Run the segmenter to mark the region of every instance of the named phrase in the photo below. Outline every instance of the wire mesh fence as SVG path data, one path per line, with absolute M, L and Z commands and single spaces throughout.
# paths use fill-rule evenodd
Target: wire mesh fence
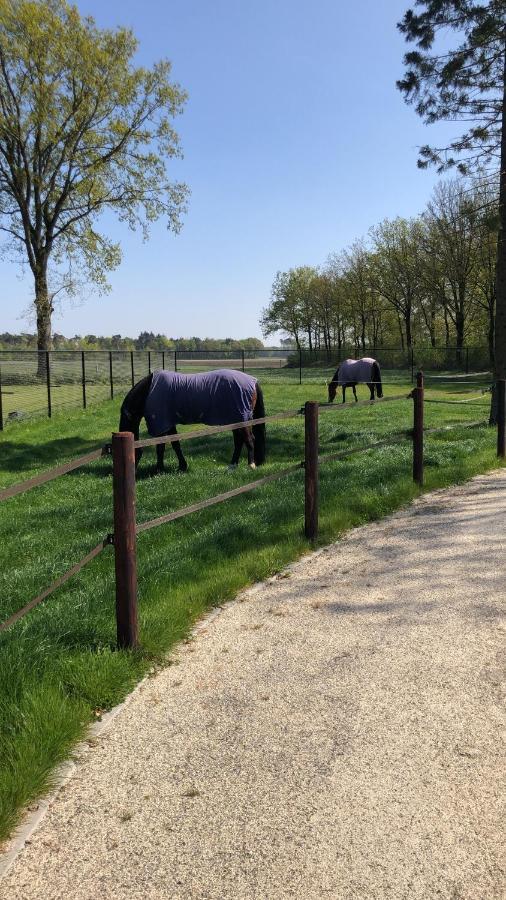
M 248 349 L 139 351 L 54 351 L 0 350 L 0 430 L 8 423 L 34 415 L 52 416 L 55 412 L 76 407 L 86 408 L 90 405 L 125 395 L 131 386 L 156 369 L 165 369 L 189 374 L 219 368 L 234 368 L 250 373 L 264 383 L 323 383 L 330 380 L 336 368 L 344 359 L 367 355 L 377 358 L 383 370 L 396 370 L 401 377 L 412 377 L 418 368 L 433 372 L 470 371 L 488 369 L 490 365 L 488 348 L 370 348 L 362 352 L 350 346 L 326 350 L 272 348 L 253 350 Z

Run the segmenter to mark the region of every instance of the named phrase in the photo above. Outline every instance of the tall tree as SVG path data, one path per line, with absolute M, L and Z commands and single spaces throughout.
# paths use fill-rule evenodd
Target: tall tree
M 385 220 L 370 230 L 375 250 L 374 260 L 371 265 L 371 282 L 383 298 L 395 309 L 403 323 L 407 349 L 412 347 L 412 328 L 414 311 L 421 292 L 420 263 L 421 228 L 419 220 L 407 220 L 398 218 L 392 221 Z
M 187 192 L 186 186 L 168 181 L 167 161 L 181 152 L 171 120 L 181 111 L 187 95 L 170 80 L 171 63 L 161 60 L 150 69 L 132 66 L 138 43 L 130 29 L 100 30 L 91 18 L 81 18 L 77 8 L 62 0 L 0 0 L 0 229 L 7 235 L 8 249 L 20 252 L 33 273 L 39 350 L 51 348 L 51 319 L 55 289 L 50 282 L 51 264 L 72 274 L 78 267 L 86 279 L 104 288 L 107 272 L 120 263 L 120 247 L 97 229 L 97 218 L 109 209 L 132 228 L 139 226 L 147 237 L 150 223 L 164 215 L 169 228 L 178 230 Z M 72 278 L 63 278 L 63 284 L 72 287 Z
M 260 323 L 263 335 L 267 337 L 279 331 L 289 335 L 294 339 L 297 349 L 301 349 L 301 341 L 303 329 L 303 323 L 294 270 L 286 272 L 278 271 L 274 280 L 271 291 L 271 302 L 262 312 Z
M 440 183 L 436 187 L 425 217 L 428 229 L 429 254 L 437 269 L 444 274 L 445 289 L 442 298 L 443 304 L 455 328 L 457 360 L 461 361 L 467 322 L 472 312 L 472 288 L 477 266 L 477 247 L 479 215 L 472 193 L 466 190 L 462 184 L 454 180 Z
M 462 174 L 469 174 L 477 165 L 499 172 L 499 229 L 497 243 L 496 286 L 495 371 L 497 378 L 506 378 L 506 0 L 489 0 L 485 3 L 474 0 L 416 0 L 415 9 L 408 9 L 398 27 L 408 40 L 418 47 L 404 56 L 406 71 L 398 86 L 408 102 L 415 104 L 416 112 L 429 124 L 441 120 L 459 121 L 463 123 L 463 132 L 445 147 L 437 148 L 426 146 L 420 149 L 419 167 L 434 164 L 442 171 L 455 165 Z M 448 34 L 455 33 L 457 44 L 448 50 Z M 437 41 L 444 37 L 443 46 Z

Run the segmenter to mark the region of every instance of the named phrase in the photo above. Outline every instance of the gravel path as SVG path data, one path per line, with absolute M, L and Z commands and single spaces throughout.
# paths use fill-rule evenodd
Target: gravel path
M 179 648 L 174 664 L 144 683 L 89 752 L 80 756 L 75 774 L 57 796 L 41 824 L 0 885 L 4 900 L 173 900 L 315 898 L 492 900 L 505 897 L 503 711 L 500 690 L 505 658 L 505 572 L 506 470 L 478 477 L 463 487 L 426 496 L 405 511 L 358 530 L 321 552 L 307 556 L 277 578 L 250 590 L 199 629 L 194 640 Z

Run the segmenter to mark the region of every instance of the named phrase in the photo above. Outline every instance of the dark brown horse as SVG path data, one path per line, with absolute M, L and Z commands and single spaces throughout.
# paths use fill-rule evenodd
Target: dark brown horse
M 243 445 L 247 448 L 248 464 L 252 469 L 265 461 L 265 423 L 251 426 L 247 424 L 251 419 L 265 417 L 263 394 L 259 383 L 251 376 L 239 371 L 223 369 L 192 375 L 162 370 L 156 371 L 138 382 L 129 392 L 123 401 L 119 426 L 120 431 L 131 431 L 138 441 L 140 421 L 145 418 L 150 436 L 155 437 L 177 434 L 176 424 L 192 424 L 225 425 L 244 421 L 244 427 L 233 430 L 234 450 L 229 468 L 233 470 L 238 464 Z M 184 472 L 188 469 L 179 441 L 171 443 L 179 464 L 179 471 Z M 163 472 L 165 444 L 157 444 L 157 472 Z M 139 447 L 136 451 L 136 466 L 143 452 Z

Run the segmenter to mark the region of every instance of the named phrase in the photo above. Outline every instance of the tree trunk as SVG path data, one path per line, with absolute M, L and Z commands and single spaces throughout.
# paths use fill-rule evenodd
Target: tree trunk
M 494 325 L 494 321 L 493 316 L 490 315 L 488 325 L 488 342 L 489 360 L 492 370 L 494 370 L 495 362 L 495 357 L 494 340 L 495 336 Z
M 404 335 L 404 331 L 402 325 L 402 321 L 400 317 L 399 313 L 397 313 L 397 317 L 400 336 L 401 344 L 401 348 L 402 352 L 404 352 L 405 346 Z
M 455 323 L 456 331 L 456 360 L 459 365 L 462 365 L 464 338 L 464 316 L 462 310 L 463 304 L 459 304 L 459 308 L 457 311 Z
M 51 299 L 48 292 L 46 267 L 42 264 L 39 270 L 35 276 L 35 299 L 37 330 L 37 348 L 39 353 L 38 362 L 38 374 L 41 378 L 46 376 L 45 351 L 52 350 L 52 340 L 51 317 L 53 311 Z
M 446 306 L 444 308 L 445 337 L 445 346 L 447 350 L 450 345 L 450 331 L 448 314 Z
M 411 310 L 405 314 L 405 321 L 406 339 L 407 349 L 410 349 L 412 345 L 411 319 Z
M 505 39 L 504 51 L 503 90 L 500 174 L 499 197 L 499 227 L 497 243 L 496 282 L 495 346 L 494 361 L 494 379 L 506 379 L 506 41 Z M 490 424 L 497 424 L 497 391 L 493 389 L 490 416 Z

